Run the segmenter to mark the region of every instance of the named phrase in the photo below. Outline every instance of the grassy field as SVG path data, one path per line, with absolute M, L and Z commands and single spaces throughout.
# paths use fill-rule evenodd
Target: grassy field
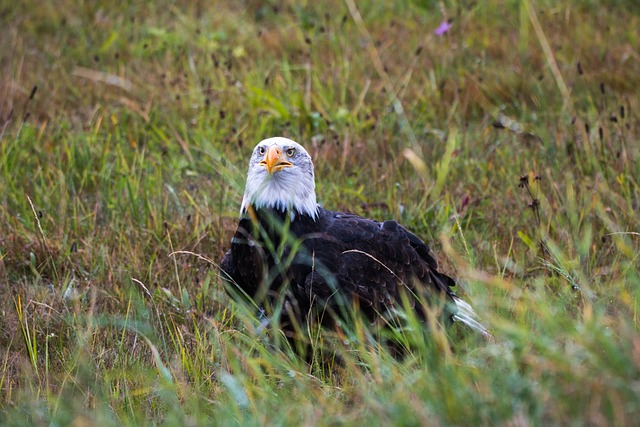
M 547 1 L 339 1 L 139 2 L 0 1 L 0 424 L 5 425 L 452 425 L 633 425 L 640 419 L 640 259 L 640 14 L 637 2 Z M 228 299 L 215 268 L 234 232 L 250 151 L 260 139 L 280 135 L 300 141 L 315 158 L 318 197 L 322 205 L 380 219 L 396 218 L 431 244 L 443 269 L 457 279 L 460 295 L 473 304 L 496 338 L 490 342 L 461 329 L 416 336 L 410 356 L 398 361 L 369 340 L 360 327 L 347 337 L 322 336 L 340 355 L 342 363 L 306 363 L 284 345 L 278 331 L 258 332 L 254 313 Z

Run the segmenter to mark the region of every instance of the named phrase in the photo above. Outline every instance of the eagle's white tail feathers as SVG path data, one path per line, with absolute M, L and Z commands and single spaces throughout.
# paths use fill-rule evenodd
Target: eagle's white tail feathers
M 458 311 L 454 316 L 454 320 L 459 321 L 465 324 L 474 330 L 482 334 L 485 338 L 489 339 L 493 338 L 484 325 L 479 322 L 478 317 L 471 305 L 459 298 L 454 296 L 454 301 L 456 304 Z

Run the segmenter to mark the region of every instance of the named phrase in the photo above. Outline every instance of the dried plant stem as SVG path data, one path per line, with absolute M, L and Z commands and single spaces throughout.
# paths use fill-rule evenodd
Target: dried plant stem
M 575 116 L 575 110 L 571 99 L 570 92 L 566 84 L 555 59 L 552 49 L 538 19 L 538 18 L 531 1 L 528 1 L 526 6 L 529 17 L 539 42 L 544 53 L 545 57 L 553 75 L 564 102 L 564 108 L 569 108 L 570 112 Z
M 409 140 L 414 151 L 420 152 L 420 150 L 417 139 L 409 121 L 401 101 L 397 95 L 390 78 L 381 60 L 379 53 L 356 5 L 354 0 L 344 0 L 354 21 L 360 32 L 366 41 L 366 48 L 372 62 L 376 70 L 383 82 L 395 112 L 398 115 L 401 127 L 405 131 L 406 135 Z
M 48 262 L 50 262 L 54 275 L 56 282 L 60 279 L 59 278 L 56 267 L 54 262 L 53 257 L 50 251 L 46 236 L 42 228 L 39 218 L 38 214 L 36 211 L 33 203 L 29 196 L 26 196 L 32 210 L 42 241 L 41 243 L 45 252 L 47 253 L 48 257 Z

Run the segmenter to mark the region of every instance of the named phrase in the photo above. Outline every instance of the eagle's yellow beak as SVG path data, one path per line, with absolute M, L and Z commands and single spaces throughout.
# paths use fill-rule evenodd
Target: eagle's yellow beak
M 283 169 L 289 167 L 294 166 L 290 162 L 286 160 L 280 147 L 272 146 L 268 148 L 265 158 L 259 164 L 266 167 L 267 171 L 270 175 Z

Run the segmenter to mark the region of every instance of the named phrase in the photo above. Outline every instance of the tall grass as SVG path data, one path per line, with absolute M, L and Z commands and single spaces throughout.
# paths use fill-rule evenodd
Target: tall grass
M 369 2 L 188 2 L 148 4 L 0 1 L 0 6 L 0 128 L 0 423 L 4 425 L 293 424 L 574 424 L 630 425 L 640 414 L 640 336 L 638 332 L 640 193 L 638 15 L 633 2 L 609 2 L 607 9 L 588 2 Z M 315 344 L 336 351 L 336 360 L 320 352 L 307 364 L 276 328 L 261 328 L 257 313 L 225 295 L 216 265 L 234 232 L 249 152 L 260 139 L 277 135 L 289 136 L 305 145 L 315 161 L 318 197 L 323 205 L 381 219 L 396 218 L 432 245 L 444 270 L 457 278 L 460 296 L 472 303 L 495 337 L 491 343 L 461 328 L 423 333 L 415 320 L 407 357 L 396 359 L 358 322 L 349 332 L 307 331 Z M 446 19 L 452 28 L 440 37 L 433 32 Z

